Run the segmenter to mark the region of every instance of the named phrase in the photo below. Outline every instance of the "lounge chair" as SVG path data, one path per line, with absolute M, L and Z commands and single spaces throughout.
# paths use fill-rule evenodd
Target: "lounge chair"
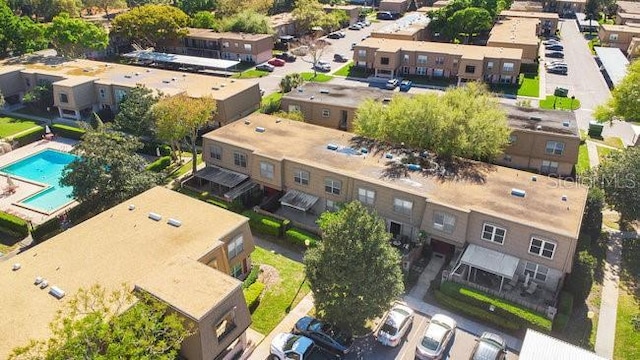
M 514 275 L 513 278 L 503 287 L 507 290 L 511 290 L 516 287 L 518 283 L 519 277 L 518 275 Z
M 532 281 L 530 285 L 525 291 L 527 294 L 532 295 L 534 294 L 537 289 L 538 285 L 538 284 Z

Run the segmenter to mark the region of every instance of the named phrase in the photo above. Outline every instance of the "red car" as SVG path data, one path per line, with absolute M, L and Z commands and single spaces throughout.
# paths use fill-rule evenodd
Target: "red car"
M 280 67 L 284 66 L 286 62 L 284 60 L 276 58 L 274 58 L 270 60 L 269 59 L 268 64 L 275 66 Z

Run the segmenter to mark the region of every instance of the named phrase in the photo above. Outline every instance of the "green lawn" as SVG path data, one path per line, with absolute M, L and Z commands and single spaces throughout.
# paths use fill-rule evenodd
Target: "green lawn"
M 305 81 L 320 82 L 326 82 L 332 79 L 334 77 L 333 76 L 318 72 L 316 76 L 314 78 L 314 73 L 312 72 L 302 72 L 301 75 Z
M 612 150 L 612 149 L 607 147 L 597 146 L 598 156 L 601 163 L 606 157 Z
M 519 74 L 519 85 L 517 93 L 518 97 L 519 96 L 539 97 L 539 74 L 527 73 L 525 74 Z
M 613 360 L 628 360 L 640 358 L 640 324 L 634 325 L 633 319 L 640 320 L 640 290 L 638 282 L 638 275 L 640 272 L 640 239 L 630 239 L 623 241 L 622 249 L 622 260 L 621 283 L 618 302 L 614 352 Z
M 622 139 L 618 137 L 613 137 L 599 138 L 589 137 L 592 141 L 606 145 L 616 148 L 623 150 L 625 147 Z
M 588 170 L 590 166 L 589 159 L 588 151 L 586 143 L 584 143 L 579 146 L 579 151 L 578 162 L 576 165 L 576 172 L 577 174 L 581 174 Z
M 259 78 L 265 76 L 266 76 L 270 73 L 267 71 L 253 69 L 249 69 L 240 73 L 238 73 L 232 76 L 232 78 L 246 79 L 253 78 Z
M 548 95 L 545 99 L 540 101 L 540 108 L 545 109 L 554 109 L 554 101 L 555 103 L 555 109 L 568 110 L 576 110 L 580 108 L 580 102 L 578 98 L 573 100 L 570 98 L 559 97 L 555 97 L 552 95 Z
M 8 116 L 0 116 L 0 138 L 8 137 L 29 129 L 40 126 L 35 122 L 30 120 L 26 120 Z
M 174 179 L 178 178 L 183 175 L 192 170 L 191 153 L 189 152 L 183 152 L 183 156 L 185 157 L 189 156 L 189 160 L 184 163 L 179 169 L 169 175 L 169 179 Z M 203 163 L 203 159 L 202 154 L 198 154 L 197 159 L 197 164 L 199 165 Z
M 310 290 L 306 280 L 303 284 L 305 277 L 303 264 L 291 260 L 279 254 L 275 254 L 257 246 L 251 256 L 254 264 L 264 264 L 272 266 L 278 271 L 278 283 L 269 286 L 265 291 L 259 305 L 252 315 L 252 323 L 251 327 L 255 330 L 265 335 L 271 332 L 286 315 L 290 309 L 294 308 L 298 303 Z
M 360 67 L 356 67 L 352 60 L 348 62 L 348 63 L 336 71 L 333 75 L 340 76 L 349 77 L 364 78 L 368 75 L 365 68 Z

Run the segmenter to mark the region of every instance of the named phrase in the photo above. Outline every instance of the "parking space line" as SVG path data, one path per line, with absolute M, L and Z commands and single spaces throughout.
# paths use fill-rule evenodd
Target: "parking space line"
M 426 317 L 422 317 L 418 324 L 416 322 L 414 317 L 414 324 L 413 322 L 412 330 L 404 344 L 403 343 L 402 348 L 397 357 L 397 359 L 405 359 L 406 352 L 412 347 L 416 346 L 419 337 L 423 335 L 424 332 L 429 321 Z

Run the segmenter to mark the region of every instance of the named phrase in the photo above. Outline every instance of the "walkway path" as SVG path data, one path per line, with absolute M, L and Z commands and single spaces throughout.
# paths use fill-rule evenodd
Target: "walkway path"
M 606 260 L 604 268 L 603 283 L 601 298 L 602 298 L 599 313 L 595 344 L 595 352 L 599 355 L 608 358 L 613 358 L 613 354 L 615 341 L 617 309 L 619 291 L 618 287 L 620 267 L 622 238 L 624 234 L 617 231 L 610 231 L 609 242 L 607 246 Z
M 593 168 L 597 167 L 599 164 L 599 158 L 597 149 L 597 145 L 595 142 L 587 140 L 586 143 L 588 152 L 590 167 Z
M 445 260 L 443 255 L 434 253 L 430 261 L 427 266 L 421 274 L 416 284 L 410 292 L 409 295 L 417 299 L 423 299 L 427 293 L 431 283 L 436 277 L 443 265 Z

